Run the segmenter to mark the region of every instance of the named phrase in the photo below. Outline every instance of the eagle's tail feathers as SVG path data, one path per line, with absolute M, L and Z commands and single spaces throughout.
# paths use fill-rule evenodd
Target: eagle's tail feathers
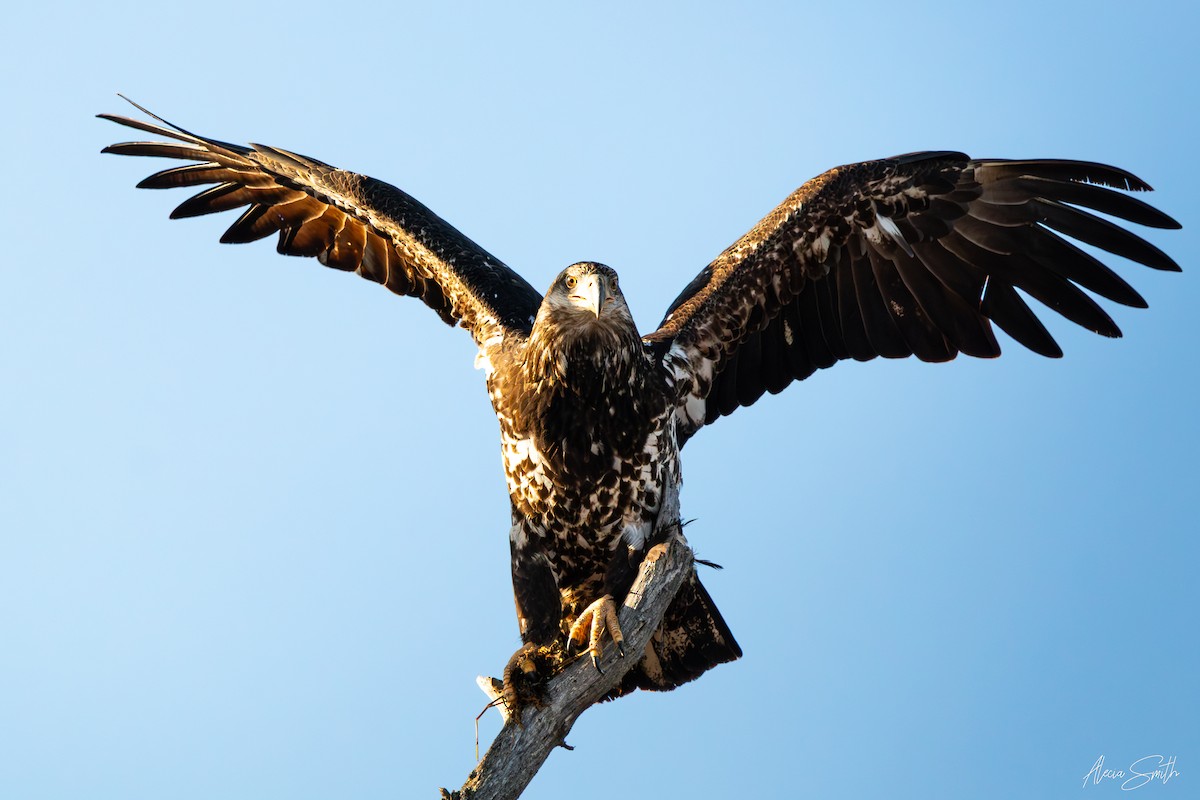
M 655 632 L 641 660 L 606 699 L 611 699 L 638 689 L 667 691 L 693 680 L 717 665 L 741 658 L 741 650 L 713 601 L 693 571 L 669 606 L 659 630 Z

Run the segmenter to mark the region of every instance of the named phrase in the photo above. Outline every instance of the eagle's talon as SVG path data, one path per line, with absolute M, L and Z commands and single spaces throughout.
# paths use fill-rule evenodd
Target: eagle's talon
M 542 647 L 531 642 L 523 644 L 510 658 L 504 670 L 500 696 L 511 720 L 523 728 L 522 710 L 530 706 L 542 708 L 546 683 L 562 662 L 562 653 L 555 645 Z
M 619 626 L 616 603 L 611 595 L 605 595 L 589 605 L 576 619 L 568 634 L 568 647 L 576 643 L 582 644 L 585 633 L 590 631 L 588 648 L 594 668 L 601 674 L 600 659 L 603 655 L 602 638 L 605 631 L 609 633 L 618 650 L 619 657 L 624 657 L 623 635 Z

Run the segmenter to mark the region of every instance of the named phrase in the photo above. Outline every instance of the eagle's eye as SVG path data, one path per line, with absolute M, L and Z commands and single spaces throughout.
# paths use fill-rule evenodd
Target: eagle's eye
M 566 287 L 570 290 L 575 288 L 577 284 L 577 278 L 573 276 L 567 276 L 565 279 L 565 283 Z

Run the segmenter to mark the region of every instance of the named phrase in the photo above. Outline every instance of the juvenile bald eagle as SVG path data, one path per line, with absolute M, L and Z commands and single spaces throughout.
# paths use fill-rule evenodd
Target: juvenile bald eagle
M 1180 269 L 1164 252 L 1090 210 L 1149 227 L 1178 228 L 1176 221 L 1125 192 L 1150 190 L 1139 178 L 1114 167 L 1076 161 L 972 159 L 958 152 L 922 152 L 835 168 L 804 184 L 699 273 L 672 304 L 657 329 L 639 336 L 612 268 L 587 262 L 566 267 L 543 296 L 521 277 L 406 193 L 385 183 L 274 147 L 233 145 L 193 134 L 150 114 L 157 123 L 106 114 L 101 117 L 170 141 L 115 143 L 103 152 L 190 161 L 154 174 L 137 184 L 143 188 L 211 186 L 176 207 L 173 219 L 246 208 L 220 239 L 239 244 L 278 234 L 278 253 L 314 257 L 328 267 L 355 272 L 400 294 L 414 296 L 474 337 L 500 427 L 503 462 L 512 508 L 510 536 L 513 585 L 522 642 L 505 675 L 533 648 L 585 643 L 596 659 L 605 630 L 620 645 L 613 607 L 623 599 L 647 550 L 679 527 L 680 449 L 701 427 L 840 360 L 916 356 L 925 362 L 1000 355 L 992 322 L 1035 353 L 1057 358 L 1062 352 L 1017 289 L 1090 331 L 1116 338 L 1120 330 L 1084 289 L 1126 306 L 1146 307 L 1141 295 L 1097 259 L 1058 234 L 1163 271 Z M 669 690 L 742 653 L 693 571 L 648 647 L 614 693 L 643 689 Z

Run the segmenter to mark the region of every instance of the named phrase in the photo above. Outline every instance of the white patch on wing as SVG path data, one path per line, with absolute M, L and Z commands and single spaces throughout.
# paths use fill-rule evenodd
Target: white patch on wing
M 644 546 L 650 526 L 649 523 L 639 521 L 635 523 L 627 523 L 622 530 L 622 539 L 629 547 L 640 551 Z
M 877 227 L 903 249 L 909 257 L 914 257 L 914 252 L 911 246 L 906 240 L 898 227 L 890 217 L 876 213 Z
M 502 332 L 495 332 L 479 344 L 479 351 L 474 360 L 474 368 L 481 369 L 485 372 L 485 377 L 489 377 L 494 371 L 494 366 L 491 361 L 489 353 L 494 348 L 498 348 L 503 344 L 504 336 Z M 494 322 L 489 319 L 488 322 Z
M 688 418 L 688 422 L 693 426 L 698 427 L 703 424 L 706 414 L 706 406 L 705 399 L 693 394 L 687 398 L 684 408 L 684 412 Z
M 485 376 L 490 376 L 494 371 L 494 367 L 485 349 L 481 348 L 474 359 L 474 368 L 485 371 Z

